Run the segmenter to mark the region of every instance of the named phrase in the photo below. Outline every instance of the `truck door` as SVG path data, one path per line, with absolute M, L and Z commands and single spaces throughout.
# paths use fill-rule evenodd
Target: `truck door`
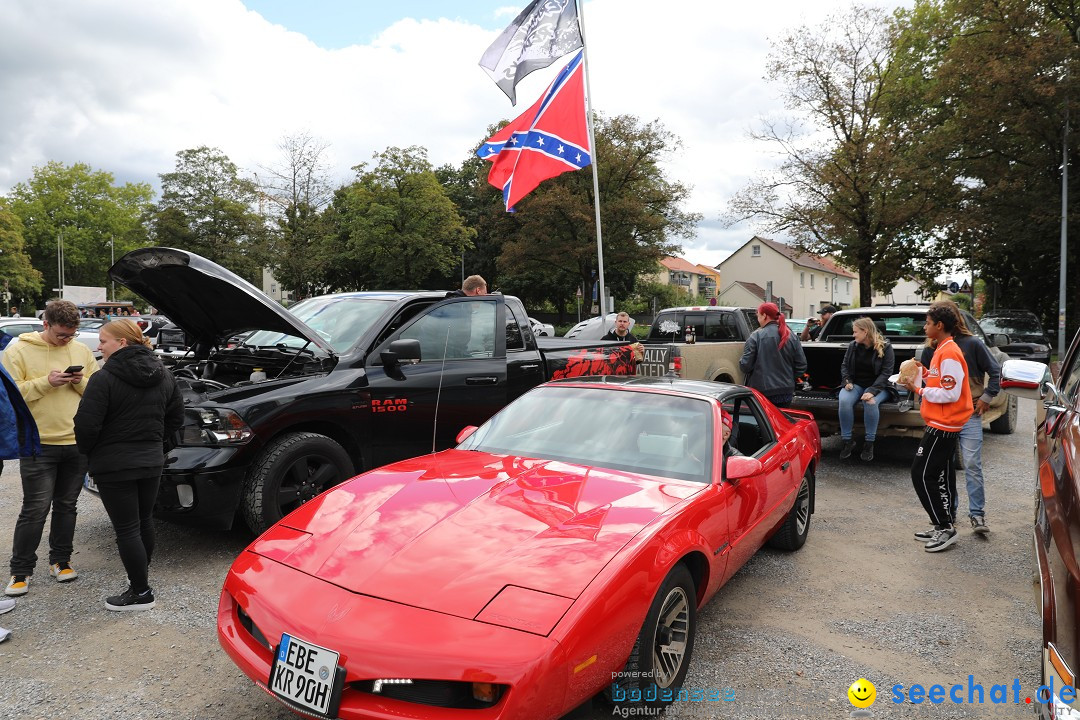
M 507 403 L 505 301 L 498 295 L 449 299 L 434 305 L 410 321 L 372 353 L 367 362 L 372 420 L 372 456 L 375 466 L 452 446 L 457 434 L 463 427 L 482 423 Z M 379 352 L 396 339 L 416 339 L 421 345 L 421 362 L 384 367 Z

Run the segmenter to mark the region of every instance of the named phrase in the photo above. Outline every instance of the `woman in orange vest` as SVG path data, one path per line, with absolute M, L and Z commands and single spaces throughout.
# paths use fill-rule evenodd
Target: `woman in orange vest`
M 932 531 L 915 532 L 915 539 L 925 542 L 926 552 L 937 552 L 952 546 L 958 540 L 953 517 L 956 494 L 956 479 L 953 461 L 960 432 L 972 413 L 972 399 L 967 379 L 968 369 L 962 352 L 953 339 L 953 333 L 960 323 L 960 317 L 953 306 L 943 303 L 935 303 L 930 306 L 924 326 L 926 339 L 937 344 L 929 369 L 919 365 L 921 373 L 902 385 L 921 397 L 921 413 L 926 426 L 912 466 L 911 474 L 915 490 L 934 527 Z

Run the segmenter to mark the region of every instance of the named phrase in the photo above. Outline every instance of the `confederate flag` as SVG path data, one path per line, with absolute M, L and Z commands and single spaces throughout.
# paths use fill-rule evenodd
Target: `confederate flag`
M 517 202 L 545 180 L 566 172 L 589 166 L 591 160 L 585 111 L 583 72 L 583 55 L 580 51 L 558 75 L 546 92 L 532 107 L 493 136 L 478 149 L 477 156 L 493 162 L 488 178 L 492 185 L 503 190 L 505 206 L 509 212 Z

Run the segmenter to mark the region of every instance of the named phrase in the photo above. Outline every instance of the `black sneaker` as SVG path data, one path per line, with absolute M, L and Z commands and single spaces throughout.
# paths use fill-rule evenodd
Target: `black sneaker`
M 864 441 L 862 451 L 860 456 L 862 461 L 872 461 L 874 456 L 874 441 Z
M 982 535 L 987 535 L 990 531 L 984 516 L 979 515 L 972 515 L 970 518 L 972 529 L 975 534 Z
M 148 589 L 140 593 L 136 593 L 130 588 L 123 593 L 124 594 L 107 597 L 105 604 L 107 610 L 119 612 L 145 610 L 152 609 L 155 605 L 155 599 L 152 590 Z
M 936 530 L 932 539 L 926 543 L 925 548 L 926 552 L 937 552 L 942 551 L 954 544 L 958 538 L 958 534 L 955 528 L 943 528 Z
M 840 459 L 845 459 L 849 458 L 852 454 L 854 450 L 855 446 L 854 442 L 850 440 L 845 440 L 842 450 L 840 454 Z

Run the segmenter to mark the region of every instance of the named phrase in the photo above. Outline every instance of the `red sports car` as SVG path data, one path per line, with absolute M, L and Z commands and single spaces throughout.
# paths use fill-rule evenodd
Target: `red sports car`
M 820 439 L 810 413 L 780 411 L 754 391 L 741 386 L 663 378 L 606 378 L 551 382 L 518 398 L 480 428 L 465 428 L 455 449 L 392 464 L 353 478 L 298 508 L 254 541 L 235 561 L 225 581 L 218 612 L 219 640 L 229 655 L 259 686 L 302 715 L 331 718 L 557 718 L 602 692 L 614 705 L 659 708 L 677 699 L 691 659 L 697 611 L 765 542 L 794 551 L 805 543 L 813 508 Z M 725 453 L 723 410 L 732 421 L 731 452 Z

